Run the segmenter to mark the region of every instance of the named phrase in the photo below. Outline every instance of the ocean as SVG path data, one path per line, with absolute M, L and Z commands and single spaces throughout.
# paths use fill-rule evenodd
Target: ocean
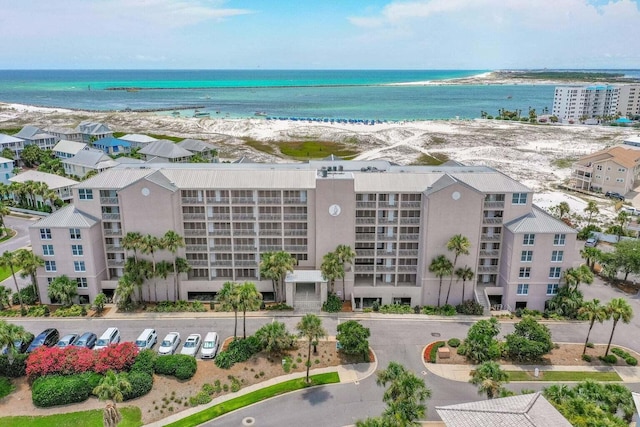
M 423 120 L 479 117 L 482 110 L 496 116 L 499 109 L 528 111 L 529 106 L 539 113 L 552 107 L 554 85 L 437 85 L 438 81 L 468 77 L 484 73 L 490 70 L 428 70 L 424 71 L 394 70 L 0 70 L 0 102 L 86 110 L 165 110 L 157 114 L 169 114 L 176 110 L 184 117 L 191 117 L 195 109 L 210 113 L 211 117 L 255 117 L 258 112 L 261 116 L 278 117 L 332 118 L 391 120 Z M 638 77 L 640 72 L 631 70 L 624 73 Z

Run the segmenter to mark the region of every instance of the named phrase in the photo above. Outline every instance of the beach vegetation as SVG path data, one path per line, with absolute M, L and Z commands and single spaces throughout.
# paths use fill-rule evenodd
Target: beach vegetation
M 278 146 L 282 154 L 297 160 L 315 159 L 327 157 L 332 154 L 345 159 L 349 159 L 354 157 L 360 152 L 343 144 L 330 141 L 308 140 L 306 141 L 296 141 L 278 142 Z
M 21 131 L 22 128 L 20 127 L 16 128 L 0 128 L 0 133 L 8 135 L 12 135 L 16 134 Z M 11 150 L 12 152 L 14 151 L 12 150 Z
M 561 158 L 555 159 L 551 161 L 551 165 L 562 169 L 570 168 L 572 165 L 576 160 L 575 158 L 571 157 L 567 157 L 565 158 Z
M 428 166 L 437 166 L 449 161 L 449 157 L 444 153 L 435 153 L 431 154 L 421 154 L 411 165 Z
M 253 139 L 254 138 L 244 137 L 246 138 L 241 138 L 244 140 L 245 144 L 254 149 L 269 154 L 276 154 L 276 150 L 275 149 L 272 145 Z

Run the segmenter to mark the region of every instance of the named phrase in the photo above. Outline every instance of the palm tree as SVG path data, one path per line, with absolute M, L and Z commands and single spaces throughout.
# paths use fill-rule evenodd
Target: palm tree
M 172 263 L 163 260 L 158 262 L 156 266 L 156 277 L 161 277 L 164 281 L 173 270 L 173 267 Z M 167 284 L 166 289 L 166 301 L 170 300 L 169 299 L 169 284 Z
M 575 392 L 565 384 L 559 385 L 554 383 L 554 385 L 544 388 L 543 391 L 544 396 L 552 403 L 559 404 L 566 400 L 575 396 Z
M 486 394 L 488 399 L 492 399 L 498 396 L 502 387 L 502 384 L 508 381 L 508 374 L 500 368 L 498 363 L 491 361 L 487 361 L 478 366 L 472 373 L 472 378 L 468 381 L 471 383 L 478 386 L 478 394 Z
M 128 257 L 125 263 L 124 271 L 126 275 L 130 275 L 130 279 L 138 290 L 138 298 L 139 302 L 143 302 L 143 297 L 142 288 L 146 279 L 151 278 L 151 263 L 142 259 L 136 261 L 135 257 Z M 149 290 L 149 300 L 151 299 L 150 294 L 150 287 Z
M 617 214 L 616 220 L 619 224 L 619 228 L 617 230 L 617 241 L 619 242 L 621 237 L 624 232 L 624 229 L 626 224 L 629 220 L 629 215 L 626 211 L 622 211 Z
M 143 237 L 141 233 L 137 232 L 127 232 L 125 236 L 121 240 L 122 247 L 127 250 L 132 250 L 134 254 L 134 258 L 137 262 L 137 251 L 140 247 L 141 242 Z
M 273 289 L 275 300 L 279 302 L 283 301 L 281 289 L 284 289 L 284 280 L 288 272 L 292 272 L 297 262 L 289 253 L 282 251 L 275 252 L 266 252 L 261 254 L 260 271 L 261 276 L 272 280 Z
M 265 350 L 271 354 L 274 355 L 280 354 L 283 350 L 290 349 L 294 343 L 295 336 L 293 336 L 287 331 L 286 326 L 283 322 L 274 321 L 265 325 L 258 330 L 254 336 Z
M 452 274 L 453 270 L 453 265 L 447 257 L 443 255 L 440 255 L 434 258 L 429 266 L 429 271 L 435 274 L 439 279 L 439 283 L 438 302 L 437 304 L 440 308 L 441 296 L 441 290 L 443 277 Z
M 53 280 L 49 285 L 48 290 L 48 295 L 50 299 L 60 301 L 63 305 L 67 306 L 71 305 L 75 296 L 77 296 L 77 283 L 65 275 L 61 275 Z
M 4 203 L 0 202 L 0 236 L 4 235 L 5 229 L 4 217 L 10 214 L 10 209 Z
M 583 350 L 583 355 L 585 355 L 590 333 L 594 325 L 595 321 L 597 321 L 600 323 L 607 319 L 607 312 L 605 306 L 601 305 L 599 299 L 594 299 L 591 301 L 584 302 L 582 306 L 578 310 L 578 315 L 582 318 L 589 321 L 589 327 L 587 336 L 585 340 L 585 344 Z
M 627 325 L 633 317 L 633 312 L 632 308 L 627 301 L 623 298 L 615 298 L 610 301 L 605 307 L 607 315 L 607 319 L 611 318 L 613 320 L 613 324 L 611 333 L 605 353 L 605 357 L 607 356 L 609 351 L 612 339 L 618 322 L 621 320 Z
M 34 288 L 37 301 L 41 302 L 37 280 L 37 269 L 44 266 L 44 260 L 36 255 L 31 250 L 23 249 L 19 249 L 16 253 L 18 263 L 22 270 L 21 277 L 29 276 L 31 280 L 31 284 Z
M 584 247 L 580 252 L 580 254 L 587 263 L 588 266 L 593 270 L 595 266 L 595 262 L 600 260 L 603 252 L 599 249 L 594 247 Z
M 11 272 L 21 308 L 21 312 L 25 312 L 25 309 L 17 280 L 15 274 L 15 267 L 19 266 L 19 261 L 14 253 L 9 251 L 5 251 L 0 258 L 0 267 L 9 268 Z
M 383 401 L 388 405 L 382 417 L 383 425 L 411 426 L 416 425 L 416 420 L 426 417 L 426 400 L 431 397 L 431 390 L 426 387 L 423 379 L 419 378 L 411 372 L 406 370 L 403 366 L 396 362 L 390 362 L 387 368 L 377 372 L 376 384 L 385 387 L 389 384 L 383 395 Z
M 216 294 L 216 301 L 221 304 L 224 310 L 230 309 L 234 311 L 235 320 L 234 327 L 234 340 L 237 336 L 237 317 L 240 306 L 239 294 L 238 290 L 239 286 L 236 282 L 224 282 L 222 289 Z
M 128 308 L 131 302 L 131 298 L 134 292 L 134 288 L 136 285 L 135 279 L 128 273 L 126 273 L 118 279 L 118 284 L 116 288 L 115 293 L 117 300 L 118 308 Z
M 176 300 L 179 293 L 178 275 L 179 273 L 176 265 L 176 261 L 177 253 L 179 249 L 185 246 L 184 238 L 174 231 L 169 229 L 162 238 L 162 246 L 167 250 L 172 253 L 173 257 L 173 262 L 174 282 L 174 300 Z
M 188 273 L 191 269 L 191 267 L 186 259 L 181 257 L 176 257 L 174 260 L 174 266 L 175 268 L 174 273 L 176 274 L 177 292 L 174 296 L 177 299 L 179 299 L 180 293 L 180 274 L 184 273 Z
M 152 258 L 152 264 L 151 277 L 155 278 L 157 273 L 156 274 L 156 269 L 155 252 L 162 249 L 161 242 L 159 238 L 155 236 L 149 234 L 144 236 L 143 236 L 139 244 L 140 251 L 144 254 L 150 254 Z M 158 302 L 157 291 L 157 287 L 154 279 L 154 293 L 155 301 Z
M 335 283 L 335 279 L 340 278 L 344 278 L 345 273 L 343 263 L 340 262 L 338 255 L 334 252 L 329 252 L 323 256 L 323 261 L 321 265 L 320 269 L 324 278 L 329 281 L 329 292 L 334 293 Z
M 457 276 L 458 280 L 462 280 L 463 287 L 462 290 L 463 290 L 462 295 L 462 302 L 465 302 L 466 286 L 465 284 L 467 280 L 469 280 L 473 279 L 474 275 L 474 274 L 473 270 L 469 267 L 465 265 L 464 269 L 463 267 L 455 269 L 455 275 Z
M 356 254 L 354 250 L 350 246 L 341 244 L 337 246 L 335 252 L 338 258 L 342 264 L 344 269 L 344 264 L 352 264 L 355 258 Z M 342 279 L 343 291 L 342 299 L 344 302 L 346 297 L 345 280 L 345 274 L 342 274 Z
M 0 286 L 0 311 L 4 310 L 10 307 L 11 295 L 12 294 L 11 290 L 3 286 Z
M 25 341 L 32 335 L 24 329 L 24 327 L 9 323 L 3 320 L 0 320 L 0 348 L 6 346 L 10 361 L 18 352 L 15 346 L 15 341 Z
M 116 406 L 118 402 L 122 402 L 124 398 L 123 393 L 126 392 L 131 391 L 132 387 L 131 383 L 122 375 L 117 375 L 112 371 L 108 371 L 100 382 L 98 386 L 94 388 L 93 393 L 95 395 L 101 400 L 111 400 L 112 404 L 105 407 L 103 419 L 104 419 L 106 427 L 115 427 L 121 419 L 119 412 Z
M 306 382 L 309 383 L 309 373 L 311 364 L 310 360 L 311 350 L 313 343 L 327 336 L 327 331 L 322 326 L 322 321 L 318 316 L 311 314 L 306 314 L 297 325 L 297 329 L 299 332 L 299 336 L 304 337 L 308 340 L 308 353 L 306 365 Z
M 591 200 L 584 209 L 584 213 L 585 212 L 589 214 L 588 219 L 588 225 L 591 225 L 591 223 L 593 215 L 597 214 L 599 213 L 599 209 L 597 204 L 595 201 Z
M 257 289 L 254 283 L 250 282 L 246 282 L 238 287 L 237 291 L 238 295 L 239 306 L 243 312 L 243 338 L 246 338 L 246 310 L 255 310 L 259 308 L 262 300 L 262 295 Z
M 565 215 L 569 214 L 570 212 L 570 208 L 569 204 L 565 201 L 558 203 L 557 209 L 559 215 L 559 219 L 564 219 Z
M 572 291 L 577 291 L 580 284 L 584 283 L 589 285 L 593 283 L 594 277 L 593 272 L 586 265 L 582 265 L 577 268 L 570 268 L 564 271 L 563 277 L 566 284 L 568 287 L 574 286 Z
M 452 273 L 454 269 L 455 270 L 458 257 L 461 255 L 467 255 L 470 253 L 469 250 L 471 244 L 468 238 L 460 234 L 458 234 L 451 237 L 447 244 L 447 250 L 454 252 L 454 260 L 452 266 Z M 453 281 L 453 274 L 450 273 L 451 275 L 449 286 L 444 304 L 448 304 L 449 297 Z

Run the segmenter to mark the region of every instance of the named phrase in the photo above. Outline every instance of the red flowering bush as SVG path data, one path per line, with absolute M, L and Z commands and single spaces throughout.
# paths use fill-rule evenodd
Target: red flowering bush
M 110 369 L 117 372 L 128 370 L 134 362 L 138 351 L 134 343 L 126 342 L 116 345 L 110 346 L 97 352 L 86 348 L 69 347 L 62 349 L 55 347 L 40 347 L 30 354 L 27 360 L 26 373 L 30 381 L 41 376 L 53 374 L 68 375 L 91 371 L 103 374 Z

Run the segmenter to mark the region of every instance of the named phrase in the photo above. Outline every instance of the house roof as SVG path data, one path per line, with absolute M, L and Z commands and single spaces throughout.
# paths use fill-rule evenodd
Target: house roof
M 47 132 L 51 132 L 68 135 L 74 135 L 79 133 L 76 129 L 65 127 L 61 127 L 51 126 L 44 129 Z
M 4 144 L 20 142 L 24 142 L 24 139 L 0 133 L 0 144 Z
M 535 393 L 520 395 L 474 402 L 438 407 L 436 407 L 436 411 L 448 427 L 550 427 L 571 427 L 571 425 L 554 406 L 545 399 L 539 391 Z
M 73 205 L 68 205 L 54 212 L 48 216 L 30 225 L 29 228 L 40 228 L 44 227 L 53 228 L 67 228 L 71 227 L 80 228 L 89 228 L 98 222 L 98 219 L 79 210 Z
M 119 167 L 109 169 L 76 185 L 75 188 L 108 189 L 118 189 L 123 188 L 138 181 L 148 175 L 153 173 L 154 169 L 142 166 L 137 168 L 133 167 Z
M 143 160 L 125 156 L 121 156 L 123 157 L 118 157 L 114 159 L 115 162 L 119 164 L 140 164 L 145 163 Z
M 112 133 L 111 129 L 106 125 L 101 123 L 88 121 L 82 121 L 75 129 L 84 134 L 94 135 L 98 135 L 103 134 Z
M 57 175 L 33 170 L 29 170 L 9 178 L 9 182 L 16 182 L 23 183 L 27 181 L 42 182 L 46 184 L 51 189 L 57 189 L 74 185 L 78 183 L 78 181 Z
M 130 142 L 115 138 L 111 137 L 106 138 L 100 139 L 94 142 L 94 146 L 107 147 L 116 147 L 120 146 L 125 147 L 130 147 L 131 143 Z
M 200 152 L 213 150 L 218 149 L 212 145 L 200 140 L 190 139 L 186 139 L 177 144 L 177 145 L 183 148 L 192 152 L 196 152 L 200 153 Z
M 96 168 L 98 164 L 109 161 L 113 162 L 113 167 L 117 164 L 108 156 L 101 151 L 93 149 L 79 151 L 74 157 L 62 160 L 62 163 L 73 165 L 83 166 L 92 168 Z
M 14 160 L 5 158 L 0 156 L 0 164 L 8 163 L 10 162 L 14 162 Z
M 538 232 L 553 233 L 577 233 L 577 231 L 558 219 L 548 214 L 538 207 L 534 205 L 532 210 L 524 216 L 511 221 L 504 226 L 514 233 L 534 233 Z
M 14 136 L 28 140 L 35 140 L 51 138 L 55 138 L 55 136 L 45 132 L 41 129 L 35 126 L 31 125 L 26 125 Z
M 151 157 L 160 157 L 170 159 L 189 157 L 193 156 L 193 153 L 168 140 L 158 140 L 150 143 L 140 150 L 139 153 Z
M 579 162 L 582 163 L 591 160 L 597 161 L 599 156 L 603 159 L 609 159 L 619 164 L 628 168 L 634 168 L 640 160 L 640 150 L 631 146 L 618 145 L 604 150 L 598 151 L 589 155 L 580 158 Z
M 130 142 L 147 143 L 152 142 L 157 140 L 157 139 L 147 135 L 139 134 L 127 134 L 117 139 L 119 139 Z
M 53 152 L 58 152 L 67 153 L 75 155 L 76 154 L 87 147 L 87 144 L 73 141 L 65 140 L 60 140 L 53 148 Z

